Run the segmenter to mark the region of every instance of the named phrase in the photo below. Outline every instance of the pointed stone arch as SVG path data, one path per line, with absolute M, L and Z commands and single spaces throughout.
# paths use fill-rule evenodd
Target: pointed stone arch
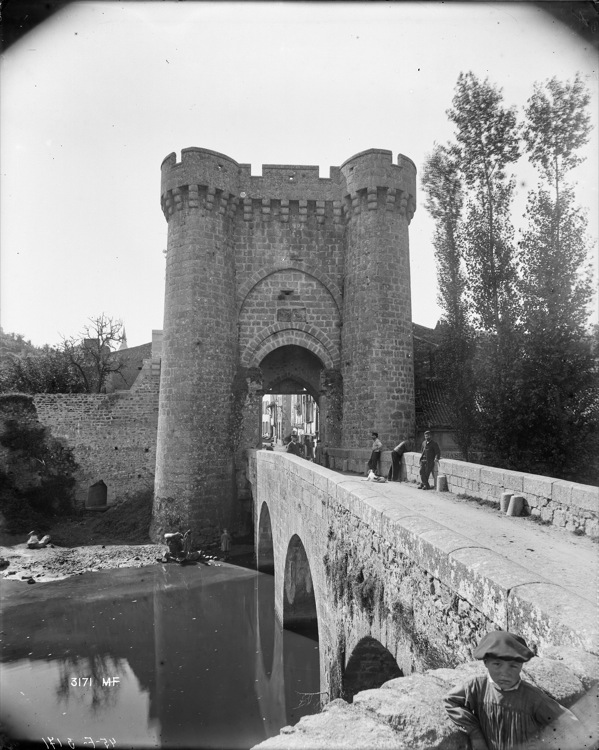
M 265 328 L 248 343 L 241 355 L 241 364 L 245 367 L 258 367 L 260 363 L 269 353 L 282 346 L 291 345 L 299 346 L 309 350 L 318 357 L 326 368 L 331 369 L 339 365 L 340 357 L 338 350 L 326 335 L 312 326 L 304 324 L 294 324 L 294 325 L 275 323 Z
M 329 293 L 335 302 L 339 315 L 342 315 L 342 294 L 340 289 L 330 276 L 312 264 L 302 261 L 295 261 L 291 260 L 275 265 L 263 266 L 255 272 L 241 284 L 238 290 L 237 300 L 238 304 L 238 314 L 240 314 L 246 299 L 254 287 L 268 277 L 278 272 L 291 271 L 299 271 L 317 280 Z

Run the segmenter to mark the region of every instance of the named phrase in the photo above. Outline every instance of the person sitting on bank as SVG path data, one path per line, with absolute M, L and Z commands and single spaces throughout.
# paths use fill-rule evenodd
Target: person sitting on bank
M 427 490 L 432 489 L 429 484 L 429 478 L 435 467 L 435 461 L 439 460 L 441 456 L 440 452 L 440 448 L 437 442 L 432 439 L 432 434 L 428 429 L 424 434 L 424 440 L 422 444 L 422 450 L 420 460 L 420 477 L 421 481 L 417 488 Z
M 380 457 L 383 446 L 381 441 L 379 440 L 377 432 L 372 432 L 371 434 L 373 441 L 371 452 L 371 456 L 368 463 L 368 469 L 373 471 L 377 476 L 379 473 Z
M 50 536 L 48 535 L 43 536 L 41 540 L 38 537 L 36 530 L 29 531 L 29 537 L 27 543 L 27 549 L 40 549 L 45 548 L 50 541 Z
M 568 722 L 579 722 L 574 714 L 536 687 L 522 679 L 520 674 L 524 664 L 535 656 L 522 637 L 506 631 L 494 631 L 484 636 L 472 654 L 476 659 L 483 660 L 489 674 L 471 678 L 462 685 L 454 688 L 444 699 L 445 708 L 451 721 L 468 736 L 472 750 L 522 750 L 542 747 L 540 736 L 543 729 L 561 718 Z
M 402 458 L 405 453 L 410 450 L 410 440 L 406 436 L 399 444 L 392 449 L 391 454 L 392 464 L 389 470 L 388 477 L 389 481 L 397 482 L 401 480 L 401 468 Z

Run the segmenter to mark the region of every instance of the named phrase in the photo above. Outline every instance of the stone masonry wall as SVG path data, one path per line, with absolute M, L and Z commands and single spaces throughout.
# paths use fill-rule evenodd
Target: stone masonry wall
M 85 503 L 89 486 L 100 480 L 104 481 L 108 489 L 108 503 L 113 504 L 125 500 L 138 491 L 153 489 L 158 405 L 158 386 L 159 372 L 150 360 L 146 360 L 138 383 L 129 391 L 112 394 L 37 394 L 33 399 L 39 423 L 50 430 L 53 437 L 61 439 L 70 448 L 79 467 L 76 489 L 76 501 L 81 506 Z

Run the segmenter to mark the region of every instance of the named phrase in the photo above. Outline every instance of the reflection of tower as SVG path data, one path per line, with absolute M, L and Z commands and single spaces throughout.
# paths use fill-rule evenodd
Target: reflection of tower
M 371 429 L 377 430 L 384 444 L 388 445 L 400 436 L 412 434 L 415 427 L 408 226 L 415 209 L 415 166 L 407 157 L 399 156 L 397 165 L 393 164 L 388 151 L 370 150 L 354 156 L 342 165 L 341 170 L 347 185 L 346 210 L 347 214 L 343 327 L 342 331 L 343 417 L 343 447 L 363 446 Z

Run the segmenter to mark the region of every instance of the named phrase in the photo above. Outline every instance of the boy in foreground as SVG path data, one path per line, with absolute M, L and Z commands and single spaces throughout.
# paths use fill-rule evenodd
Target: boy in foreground
M 474 677 L 451 691 L 444 701 L 446 710 L 451 720 L 469 736 L 472 750 L 525 750 L 544 747 L 539 738 L 542 729 L 566 713 L 572 721 L 577 721 L 574 715 L 538 688 L 522 679 L 520 674 L 524 663 L 536 656 L 521 637 L 505 631 L 494 631 L 484 636 L 473 653 L 474 658 L 484 661 L 489 675 Z

